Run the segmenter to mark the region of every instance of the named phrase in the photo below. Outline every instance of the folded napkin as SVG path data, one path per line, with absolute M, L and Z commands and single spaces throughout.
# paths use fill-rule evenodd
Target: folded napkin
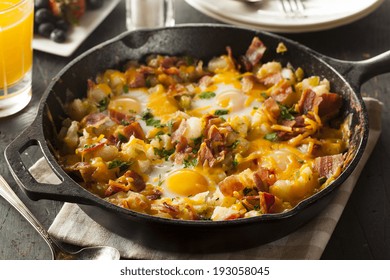
M 360 174 L 378 139 L 381 131 L 381 113 L 383 104 L 376 99 L 364 98 L 369 115 L 370 129 L 368 144 L 360 163 L 351 175 L 338 190 L 335 198 L 319 215 L 304 226 L 289 235 L 270 243 L 249 249 L 225 253 L 203 254 L 174 253 L 146 248 L 132 241 L 112 233 L 98 224 L 90 218 L 75 204 L 65 203 L 49 229 L 49 233 L 58 239 L 68 243 L 81 246 L 92 245 L 109 245 L 115 247 L 120 251 L 122 258 L 135 259 L 248 259 L 319 259 L 325 248 L 351 194 Z M 30 170 L 38 182 L 55 183 L 60 181 L 53 173 L 45 160 L 41 158 Z

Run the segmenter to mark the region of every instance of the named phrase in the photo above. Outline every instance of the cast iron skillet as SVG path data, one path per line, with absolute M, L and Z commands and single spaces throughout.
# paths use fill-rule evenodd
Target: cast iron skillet
M 130 32 L 121 35 L 86 52 L 66 66 L 52 81 L 42 97 L 37 116 L 32 125 L 12 142 L 5 150 L 6 159 L 15 180 L 32 200 L 45 199 L 73 202 L 78 204 L 84 212 L 101 225 L 112 231 L 146 246 L 163 250 L 194 252 L 217 252 L 227 250 L 242 249 L 268 242 L 286 235 L 304 224 L 319 213 L 330 201 L 338 188 L 348 178 L 360 159 L 365 147 L 368 135 L 368 126 L 367 113 L 359 91 L 361 84 L 375 75 L 390 71 L 390 51 L 366 61 L 354 62 L 341 61 L 329 58 L 295 42 L 269 33 L 223 25 L 203 25 L 185 25 L 168 28 Z M 142 60 L 147 54 L 190 55 L 207 61 L 212 57 L 226 53 L 226 46 L 230 46 L 235 56 L 244 54 L 254 36 L 259 36 L 268 49 L 262 61 L 277 60 L 284 65 L 289 62 L 296 67 L 301 66 L 305 71 L 306 76 L 319 75 L 331 81 L 332 91 L 342 94 L 345 101 L 342 110 L 346 115 L 352 113 L 351 134 L 351 147 L 348 155 L 349 163 L 339 178 L 324 190 L 303 201 L 291 211 L 279 214 L 269 214 L 258 217 L 228 221 L 192 221 L 170 220 L 146 215 L 118 207 L 103 200 L 82 188 L 63 171 L 57 162 L 54 153 L 57 146 L 56 136 L 66 115 L 63 105 L 74 99 L 85 95 L 87 87 L 87 79 L 108 68 L 119 67 L 130 59 Z M 62 183 L 57 185 L 43 184 L 36 182 L 23 162 L 21 155 L 27 148 L 36 144 Z M 275 52 L 278 42 L 283 42 L 287 47 L 288 51 L 282 55 Z

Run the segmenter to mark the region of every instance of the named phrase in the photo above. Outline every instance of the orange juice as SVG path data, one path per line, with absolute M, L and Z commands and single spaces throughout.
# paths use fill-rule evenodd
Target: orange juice
M 33 10 L 34 0 L 2 0 L 0 3 L 0 94 L 0 101 L 8 94 L 12 94 L 13 92 L 7 89 L 22 80 L 26 74 L 31 72 L 32 64 L 32 47 L 33 25 Z

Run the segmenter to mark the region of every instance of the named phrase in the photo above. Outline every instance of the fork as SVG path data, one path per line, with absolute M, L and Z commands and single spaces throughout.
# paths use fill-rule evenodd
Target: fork
M 295 18 L 299 18 L 305 17 L 304 10 L 305 12 L 305 6 L 303 2 L 303 0 L 279 0 L 281 6 L 284 13 L 289 17 Z

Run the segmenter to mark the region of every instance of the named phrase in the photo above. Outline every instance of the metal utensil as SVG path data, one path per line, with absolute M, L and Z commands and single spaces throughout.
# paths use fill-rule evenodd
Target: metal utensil
M 78 251 L 74 252 L 70 252 L 62 247 L 58 242 L 53 239 L 40 223 L 29 210 L 23 202 L 19 198 L 14 192 L 2 176 L 0 174 L 0 195 L 8 201 L 37 231 L 44 239 L 49 246 L 51 250 L 52 255 L 52 259 L 59 260 L 116 260 L 120 258 L 119 251 L 115 248 L 107 246 L 102 246 L 86 247 Z

